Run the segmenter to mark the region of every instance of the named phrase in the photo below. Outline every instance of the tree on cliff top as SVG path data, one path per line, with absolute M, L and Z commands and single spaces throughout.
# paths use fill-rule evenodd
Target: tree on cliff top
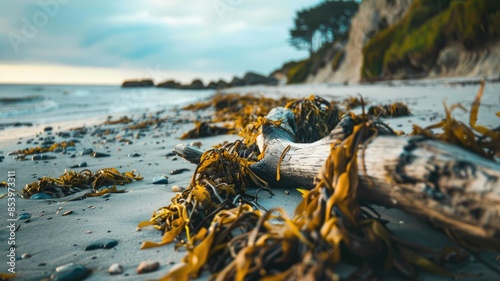
M 310 8 L 299 11 L 294 19 L 294 26 L 290 31 L 290 44 L 296 48 L 302 50 L 307 49 L 311 55 L 325 43 L 330 43 L 337 39 L 344 38 L 348 33 L 351 19 L 358 9 L 358 3 L 354 1 L 326 0 L 319 4 Z

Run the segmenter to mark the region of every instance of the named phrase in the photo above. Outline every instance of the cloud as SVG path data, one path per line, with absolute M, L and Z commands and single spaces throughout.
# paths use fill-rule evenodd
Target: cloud
M 288 30 L 292 24 L 292 20 L 297 10 L 315 4 L 306 0 L 286 1 L 244 0 L 238 1 L 216 0 L 201 0 L 183 1 L 179 0 L 111 1 L 88 0 L 84 1 L 71 1 L 66 5 L 61 5 L 56 15 L 51 16 L 47 24 L 39 29 L 36 35 L 18 46 L 19 52 L 15 52 L 6 34 L 13 33 L 22 35 L 23 18 L 31 20 L 34 15 L 43 10 L 38 0 L 19 0 L 17 1 L 2 1 L 0 7 L 0 63 L 63 65 L 74 67 L 104 67 L 108 68 L 141 69 L 159 64 L 171 73 L 177 71 L 184 73 L 228 73 L 241 74 L 249 70 L 259 71 L 266 74 L 280 66 L 285 61 L 304 57 L 307 53 L 293 49 L 287 44 Z M 238 3 L 221 18 L 212 5 L 216 1 L 227 3 Z

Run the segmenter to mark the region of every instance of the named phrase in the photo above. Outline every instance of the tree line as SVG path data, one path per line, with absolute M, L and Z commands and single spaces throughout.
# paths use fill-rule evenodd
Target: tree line
M 326 0 L 315 6 L 298 11 L 294 20 L 294 25 L 290 31 L 290 38 L 289 43 L 294 47 L 301 50 L 308 50 L 311 55 L 322 46 L 327 43 L 331 43 L 335 40 L 345 38 L 348 33 L 351 19 L 357 11 L 359 5 L 357 1 Z

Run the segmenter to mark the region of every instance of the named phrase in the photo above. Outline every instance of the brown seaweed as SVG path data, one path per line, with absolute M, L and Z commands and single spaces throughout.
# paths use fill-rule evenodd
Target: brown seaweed
M 29 198 L 35 194 L 40 193 L 44 193 L 56 198 L 63 197 L 86 189 L 90 189 L 92 190 L 84 195 L 89 196 L 100 196 L 109 193 L 118 193 L 124 191 L 116 189 L 116 185 L 124 185 L 133 182 L 134 180 L 139 181 L 143 179 L 136 171 L 121 173 L 116 168 L 106 168 L 98 170 L 94 173 L 86 169 L 79 172 L 71 171 L 73 170 L 66 171 L 58 178 L 44 177 L 36 181 L 26 185 L 21 192 L 21 196 L 24 198 Z M 102 187 L 107 187 L 103 189 Z
M 439 122 L 424 128 L 414 124 L 413 127 L 412 135 L 421 135 L 431 139 L 436 139 L 446 143 L 454 144 L 481 156 L 492 159 L 495 157 L 500 157 L 500 127 L 493 129 L 489 129 L 483 126 L 476 124 L 481 99 L 484 89 L 484 81 L 482 81 L 477 94 L 471 107 L 469 122 L 470 127 L 452 117 L 452 111 L 458 108 L 467 111 L 462 105 L 458 104 L 453 105 L 449 108 L 444 104 L 446 118 Z M 442 129 L 441 133 L 434 133 L 431 129 Z
M 190 185 L 185 191 L 173 198 L 171 204 L 156 211 L 150 220 L 140 223 L 139 227 L 153 226 L 165 233 L 161 242 L 144 241 L 142 248 L 156 247 L 176 241 L 188 251 L 180 265 L 171 269 L 162 280 L 186 280 L 198 277 L 205 268 L 212 272 L 211 280 L 340 280 L 340 275 L 335 270 L 335 265 L 341 263 L 351 264 L 357 268 L 348 278 L 354 280 L 376 278 L 380 268 L 398 271 L 404 278 L 416 279 L 415 266 L 443 276 L 457 277 L 438 264 L 443 262 L 462 261 L 467 258 L 467 254 L 456 248 L 431 249 L 404 241 L 392 234 L 385 226 L 383 219 L 358 203 L 356 196 L 358 180 L 356 151 L 363 142 L 377 134 L 385 134 L 393 129 L 363 114 L 358 116 L 350 113 L 342 115 L 355 124 L 353 132 L 345 139 L 332 144 L 330 155 L 319 174 L 317 186 L 310 191 L 300 190 L 304 198 L 291 218 L 280 208 L 267 211 L 245 192 L 250 184 L 269 190 L 266 184 L 247 167 L 263 155 L 256 147 L 255 143 L 263 124 L 279 126 L 281 121 L 270 121 L 263 117 L 257 117 L 247 124 L 241 132 L 243 139 L 206 152 L 195 171 Z M 340 111 L 323 99 L 312 96 L 310 98 L 289 102 L 287 106 L 294 112 L 298 135 L 303 141 L 310 140 L 314 141 L 328 133 L 339 121 Z M 475 123 L 482 87 L 471 111 L 470 127 L 480 135 L 466 135 L 474 140 L 479 148 L 475 153 L 498 154 L 498 130 L 487 129 Z M 451 129 L 457 129 L 460 134 L 466 131 L 450 115 L 450 111 L 446 107 L 447 118 L 438 124 L 416 132 L 429 137 L 452 143 L 458 142 Z M 235 100 L 221 100 L 218 106 L 222 108 L 235 106 Z M 440 127 L 447 136 L 435 135 L 429 129 Z M 394 113 L 399 111 L 397 106 L 387 111 Z
M 206 122 L 195 122 L 195 128 L 183 134 L 180 138 L 183 139 L 192 139 L 204 137 L 214 136 L 219 135 L 228 134 L 233 131 L 232 130 L 228 128 L 212 125 Z
M 395 103 L 383 105 L 370 106 L 368 109 L 368 114 L 377 117 L 393 117 L 408 116 L 412 115 L 407 105 L 401 102 L 395 102 Z

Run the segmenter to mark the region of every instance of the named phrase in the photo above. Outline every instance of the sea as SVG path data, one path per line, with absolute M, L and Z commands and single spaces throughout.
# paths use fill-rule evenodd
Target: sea
M 206 99 L 214 94 L 214 90 L 183 90 L 152 88 L 122 88 L 118 86 L 76 85 L 24 85 L 2 84 L 0 88 L 0 134 L 7 134 L 11 129 L 29 125 L 33 126 L 63 122 L 68 123 L 74 122 L 81 123 L 86 120 L 109 116 L 120 116 L 148 112 L 152 113 L 179 107 Z

